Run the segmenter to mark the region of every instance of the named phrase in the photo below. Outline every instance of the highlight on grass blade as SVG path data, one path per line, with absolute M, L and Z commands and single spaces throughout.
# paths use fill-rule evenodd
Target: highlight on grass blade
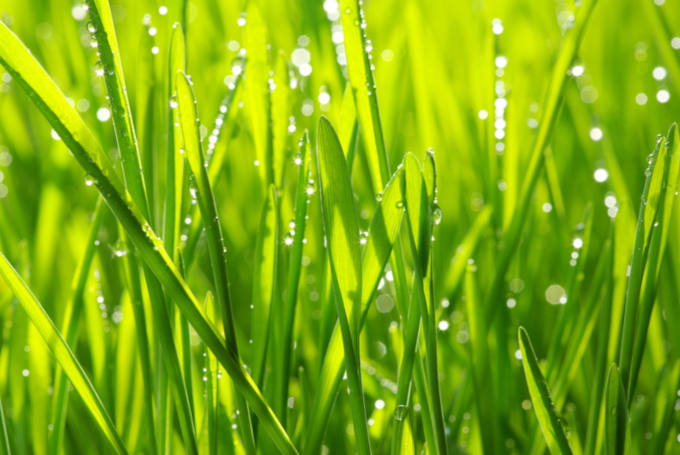
M 518 330 L 518 340 L 522 358 L 522 362 L 528 389 L 536 416 L 548 447 L 551 453 L 556 454 L 571 454 L 572 452 L 560 421 L 555 410 L 548 388 L 540 368 L 528 334 L 524 328 L 520 327 Z
M 341 330 L 344 349 L 346 370 L 350 389 L 350 401 L 354 416 L 354 427 L 357 437 L 357 444 L 360 455 L 371 453 L 361 378 L 358 331 L 361 302 L 361 263 L 359 233 L 359 227 L 349 173 L 343 151 L 338 138 L 331 124 L 325 117 L 320 117 L 317 135 L 317 148 L 316 152 L 320 185 L 325 237 L 332 267 L 333 284 L 339 295 L 336 306 L 338 320 Z

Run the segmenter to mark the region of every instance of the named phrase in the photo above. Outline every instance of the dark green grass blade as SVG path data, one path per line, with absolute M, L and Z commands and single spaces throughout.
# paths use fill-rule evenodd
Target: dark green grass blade
M 279 449 L 285 453 L 297 453 L 292 443 L 248 374 L 231 351 L 225 348 L 224 342 L 198 308 L 196 299 L 163 247 L 162 243 L 131 200 L 130 195 L 121 190 L 122 186 L 115 175 L 109 171 L 110 167 L 102 168 L 94 157 L 101 161 L 100 147 L 79 116 L 44 70 L 18 39 L 4 24 L 0 23 L 0 60 L 18 83 L 28 94 L 73 154 L 80 165 L 92 178 L 94 183 L 138 250 L 141 257 L 163 285 L 167 293 L 232 378 L 236 386 L 251 404 L 263 427 L 270 435 Z
M 0 274 L 11 289 L 24 310 L 69 379 L 74 388 L 83 400 L 87 409 L 92 415 L 100 429 L 117 453 L 123 454 L 127 452 L 114 424 L 90 380 L 63 337 L 45 310 L 3 254 L 0 253 Z
M 605 453 L 609 455 L 620 455 L 624 453 L 626 435 L 627 407 L 625 397 L 625 392 L 618 367 L 613 363 L 609 370 L 607 380 L 605 402 Z
M 555 410 L 549 391 L 528 335 L 524 328 L 520 327 L 518 331 L 518 339 L 522 357 L 522 362 L 528 389 L 530 394 L 534 410 L 545 439 L 547 445 L 551 453 L 556 454 L 570 454 L 572 453 L 560 422 Z

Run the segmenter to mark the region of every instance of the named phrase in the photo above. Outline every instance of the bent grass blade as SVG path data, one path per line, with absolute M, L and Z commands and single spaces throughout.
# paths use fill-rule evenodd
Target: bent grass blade
M 85 124 L 63 94 L 23 44 L 4 24 L 0 23 L 0 61 L 30 97 L 60 136 L 82 168 L 91 176 L 95 185 L 139 252 L 140 256 L 162 284 L 170 297 L 229 374 L 237 388 L 251 405 L 262 426 L 283 453 L 293 454 L 297 452 L 290 439 L 248 374 L 231 351 L 226 348 L 224 342 L 199 309 L 198 302 L 165 250 L 162 243 L 126 192 L 121 189 L 120 181 L 107 167 L 103 168 L 99 165 L 101 149 Z

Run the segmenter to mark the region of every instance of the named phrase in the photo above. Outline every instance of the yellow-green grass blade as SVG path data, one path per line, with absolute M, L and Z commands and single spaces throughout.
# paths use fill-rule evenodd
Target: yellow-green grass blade
M 360 324 L 364 323 L 374 294 L 386 266 L 399 233 L 404 210 L 402 187 L 403 166 L 400 166 L 387 184 L 385 188 L 369 228 L 366 247 L 362 259 L 362 314 Z M 319 386 L 315 395 L 311 415 L 316 416 L 306 431 L 305 442 L 303 446 L 304 453 L 314 454 L 320 450 L 323 435 L 329 420 L 332 407 L 340 385 L 343 370 L 342 339 L 339 326 L 335 324 L 324 357 L 319 380 Z
M 522 362 L 527 385 L 535 413 L 548 448 L 552 454 L 571 454 L 572 452 L 567 439 L 556 412 L 544 377 L 541 371 L 532 345 L 531 344 L 528 334 L 524 328 L 520 327 L 518 331 L 518 340 L 522 356 Z
M 247 10 L 247 21 L 245 33 L 245 46 L 247 50 L 247 65 L 246 70 L 248 74 L 246 88 L 246 94 L 256 156 L 256 160 L 260 163 L 258 167 L 260 175 L 264 183 L 274 183 L 273 154 L 273 138 L 270 126 L 271 110 L 271 97 L 268 86 L 269 73 L 268 52 L 268 36 L 267 29 L 259 10 L 254 3 L 250 3 Z
M 633 362 L 635 337 L 636 333 L 636 322 L 641 316 L 640 301 L 644 275 L 647 263 L 650 235 L 663 199 L 662 190 L 665 190 L 665 184 L 668 175 L 667 158 L 669 154 L 666 141 L 660 138 L 649 158 L 648 166 L 645 172 L 645 182 L 641 198 L 635 232 L 634 245 L 626 287 L 625 302 L 621 325 L 620 346 L 618 365 L 624 387 L 628 386 L 631 375 L 631 366 Z M 627 389 L 625 395 L 629 398 Z
M 630 374 L 627 386 L 627 396 L 629 401 L 634 394 L 647 339 L 648 331 L 656 297 L 660 271 L 666 247 L 676 193 L 678 186 L 678 178 L 680 171 L 680 148 L 677 127 L 673 123 L 665 139 L 667 152 L 664 167 L 664 175 L 659 197 L 659 207 L 653 222 L 649 228 L 646 265 L 641 287 L 639 315 L 636 322 L 634 346 L 633 347 Z M 648 201 L 648 208 L 652 201 Z
M 307 222 L 308 204 L 311 196 L 308 185 L 308 178 L 310 171 L 311 154 L 309 150 L 310 146 L 308 134 L 306 130 L 299 144 L 299 150 L 295 161 L 298 167 L 297 184 L 295 199 L 294 233 L 290 253 L 286 292 L 282 317 L 282 340 L 278 356 L 280 360 L 278 371 L 280 375 L 276 383 L 273 406 L 285 426 L 286 423 L 286 407 L 290 377 L 291 359 L 293 352 L 293 341 L 294 325 L 301 273 L 303 248 Z
M 111 114 L 118 144 L 127 188 L 144 215 L 148 218 L 150 213 L 136 135 L 122 67 L 121 54 L 116 35 L 113 17 L 108 0 L 88 0 L 87 4 L 99 56 L 104 74 L 104 78 L 111 107 Z
M 5 25 L 0 23 L 0 60 L 18 83 L 28 94 L 62 139 L 85 172 L 92 177 L 93 182 L 139 252 L 140 256 L 162 284 L 170 297 L 229 374 L 237 387 L 251 404 L 263 427 L 270 435 L 281 451 L 285 453 L 296 453 L 294 446 L 248 374 L 232 353 L 225 348 L 224 342 L 199 309 L 196 299 L 165 250 L 161 241 L 141 214 L 128 194 L 124 192 L 116 176 L 109 171 L 110 167 L 102 169 L 95 157 L 101 149 L 78 114 L 44 70 L 20 41 Z
M 317 161 L 319 172 L 326 239 L 334 274 L 338 283 L 345 314 L 352 327 L 352 334 L 356 337 L 357 316 L 361 301 L 361 256 L 358 219 L 347 164 L 339 140 L 331 124 L 324 116 L 320 118 L 317 135 Z
M 408 153 L 404 159 L 403 187 L 408 231 L 408 238 L 413 259 L 414 282 L 412 291 L 415 295 L 415 304 L 419 306 L 419 310 L 409 309 L 410 323 L 415 324 L 419 318 L 422 323 L 423 342 L 420 346 L 424 360 L 426 385 L 419 392 L 429 407 L 429 422 L 435 445 L 433 450 L 439 454 L 447 454 L 447 449 L 440 390 L 435 320 L 434 312 L 432 307 L 431 258 L 431 249 L 433 225 L 434 194 L 436 185 L 436 174 L 432 155 L 428 153 L 424 172 L 414 154 Z M 407 349 L 417 349 L 418 340 L 414 337 Z
M 345 363 L 350 392 L 350 402 L 354 416 L 353 423 L 355 431 L 358 452 L 363 455 L 371 453 L 361 377 L 358 330 L 361 299 L 361 257 L 359 237 L 359 227 L 350 177 L 343 151 L 338 138 L 331 124 L 325 117 L 321 117 L 318 128 L 316 153 L 320 186 L 325 237 L 331 263 L 333 285 L 338 294 L 336 298 L 337 315 L 342 335 Z
M 29 288 L 9 262 L 4 254 L 0 253 L 0 273 L 6 283 L 12 290 L 20 304 L 71 382 L 74 388 L 82 399 L 87 409 L 91 413 L 100 429 L 117 453 L 123 454 L 128 453 L 115 426 L 89 378 L 52 320 Z
M 279 53 L 276 58 L 274 77 L 274 86 L 271 93 L 271 126 L 273 139 L 272 140 L 272 163 L 275 182 L 278 187 L 282 186 L 284 175 L 285 163 L 288 156 L 289 128 L 289 113 L 291 101 L 291 94 L 289 90 L 288 64 L 283 53 Z
M 212 269 L 217 307 L 221 313 L 227 343 L 227 347 L 234 357 L 240 362 L 230 294 L 226 258 L 226 250 L 214 195 L 209 179 L 205 158 L 200 140 L 200 135 L 198 127 L 199 122 L 195 97 L 193 93 L 192 83 L 188 76 L 181 72 L 175 74 L 179 115 L 185 152 L 191 171 L 194 176 L 198 191 L 198 204 L 201 211 L 208 247 L 208 252 Z M 253 454 L 255 450 L 254 434 L 247 405 L 238 397 L 239 407 L 244 408 L 239 414 L 241 425 L 241 431 L 246 449 Z
M 166 186 L 164 208 L 164 235 L 165 247 L 173 259 L 177 260 L 180 223 L 183 182 L 183 162 L 180 155 L 180 151 L 183 147 L 177 107 L 175 74 L 179 71 L 186 71 L 186 55 L 184 34 L 179 23 L 174 23 L 172 31 L 168 64 L 168 93 L 168 127 L 167 131 L 168 139 L 166 171 Z
M 271 184 L 261 215 L 255 255 L 253 290 L 251 301 L 252 308 L 251 315 L 251 366 L 254 378 L 261 388 L 264 382 L 264 375 L 267 358 L 268 344 L 277 342 L 271 335 L 274 321 L 279 321 L 279 311 L 277 273 L 280 216 L 279 215 L 279 202 L 276 188 Z
M 340 4 L 341 20 L 348 65 L 349 80 L 353 90 L 357 114 L 367 152 L 367 157 L 374 191 L 381 192 L 390 174 L 379 111 L 377 95 L 372 66 L 372 46 L 366 37 L 366 24 L 360 0 L 341 0 Z

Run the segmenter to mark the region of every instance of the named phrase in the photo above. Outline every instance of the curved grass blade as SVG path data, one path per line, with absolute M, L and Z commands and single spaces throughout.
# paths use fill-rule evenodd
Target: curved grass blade
M 331 264 L 334 286 L 339 295 L 335 298 L 338 321 L 340 326 L 345 356 L 345 363 L 350 392 L 350 403 L 352 410 L 358 452 L 363 455 L 371 453 L 361 378 L 358 331 L 361 300 L 361 264 L 359 234 L 359 227 L 349 173 L 340 142 L 330 122 L 322 116 L 319 121 L 317 136 L 317 159 L 325 233 Z
M 552 454 L 572 454 L 571 449 L 553 405 L 548 388 L 540 368 L 528 335 L 524 327 L 518 328 L 518 339 L 522 357 L 522 363 L 528 388 L 538 422 L 543 433 L 547 446 Z
M 222 317 L 227 347 L 234 357 L 240 362 L 232 306 L 229 291 L 229 284 L 226 259 L 226 250 L 216 204 L 205 163 L 198 127 L 199 123 L 195 97 L 191 85 L 190 79 L 183 72 L 177 72 L 176 77 L 176 87 L 179 106 L 178 107 L 184 147 L 186 151 L 187 160 L 194 176 L 198 191 L 198 204 L 201 211 L 208 245 L 208 252 L 213 273 L 213 283 L 215 287 L 216 302 Z M 250 414 L 246 405 L 240 398 L 236 400 L 240 408 L 241 430 L 246 450 L 250 453 L 255 453 L 255 443 Z
M 362 313 L 360 323 L 362 328 L 374 294 L 398 236 L 404 210 L 402 187 L 403 166 L 400 166 L 387 184 L 369 228 L 366 247 L 364 251 L 362 262 Z M 327 349 L 324 356 L 318 390 L 312 406 L 314 419 L 306 430 L 306 437 L 303 447 L 304 453 L 315 454 L 319 452 L 323 435 L 329 420 L 333 403 L 338 392 L 343 373 L 342 344 L 342 337 L 337 323 L 333 329 Z
M 140 154 L 124 77 L 120 49 L 118 45 L 111 8 L 108 0 L 88 0 L 88 9 L 91 20 L 90 27 L 93 31 L 102 65 L 107 92 L 109 97 L 114 128 L 122 162 L 125 185 L 143 216 L 150 222 L 154 222 L 153 209 L 150 205 L 149 195 L 142 170 Z M 144 267 L 146 282 L 155 316 L 152 320 L 158 333 L 158 346 L 168 367 L 168 373 L 174 379 L 170 382 L 179 410 L 180 427 L 189 450 L 193 453 L 197 452 L 195 428 L 186 384 L 182 378 L 176 349 L 173 339 L 169 315 L 167 311 L 161 286 L 148 268 Z M 136 273 L 137 265 L 135 258 L 129 257 L 130 273 Z M 141 327 L 142 311 L 138 309 L 135 315 L 139 317 L 138 323 Z
M 224 342 L 200 310 L 196 299 L 163 247 L 162 242 L 139 211 L 128 193 L 122 190 L 118 178 L 106 168 L 102 169 L 98 162 L 101 149 L 85 124 L 63 94 L 17 37 L 4 24 L 0 22 L 0 61 L 20 87 L 24 89 L 67 146 L 79 164 L 91 178 L 101 194 L 137 249 L 141 258 L 162 284 L 169 296 L 231 377 L 235 385 L 251 405 L 260 422 L 282 453 L 293 454 L 297 451 L 259 390 L 235 355 L 225 347 Z
M 11 289 L 31 321 L 60 365 L 87 408 L 94 418 L 98 426 L 116 452 L 124 455 L 127 451 L 109 415 L 89 378 L 52 320 L 28 287 L 4 255 L 0 252 L 0 274 Z

